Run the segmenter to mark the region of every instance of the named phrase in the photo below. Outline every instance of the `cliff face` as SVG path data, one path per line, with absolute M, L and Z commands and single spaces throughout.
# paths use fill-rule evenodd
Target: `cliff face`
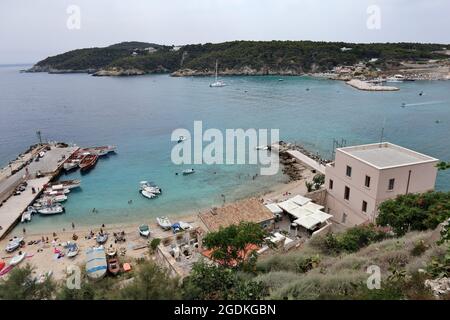
M 219 70 L 218 74 L 221 76 L 241 76 L 246 75 L 250 76 L 265 75 L 286 75 L 293 76 L 306 74 L 299 68 L 275 68 L 265 67 L 257 69 L 249 66 L 246 66 L 238 68 L 228 68 L 223 70 Z M 176 71 L 171 73 L 171 76 L 177 77 L 192 76 L 213 76 L 216 72 L 213 70 L 195 70 L 186 68 L 184 69 L 180 69 Z

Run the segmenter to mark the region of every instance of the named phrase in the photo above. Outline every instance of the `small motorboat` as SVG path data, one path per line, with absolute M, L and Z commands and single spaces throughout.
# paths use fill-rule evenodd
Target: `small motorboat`
M 182 136 L 179 136 L 178 141 L 176 142 L 180 143 L 186 140 L 186 137 Z
M 37 202 L 44 204 L 48 204 L 49 205 L 56 202 L 63 202 L 67 200 L 69 198 L 65 195 L 63 194 L 60 194 L 56 195 L 46 195 L 43 197 L 37 200 Z
M 168 218 L 169 217 L 163 216 L 161 217 L 157 217 L 156 219 L 158 224 L 162 229 L 166 230 L 170 230 L 172 226 L 172 224 Z
M 158 186 L 155 184 L 151 182 L 145 181 L 141 181 L 140 184 L 140 190 L 145 190 L 148 192 L 156 194 L 160 194 L 162 191 L 162 189 Z
M 77 244 L 75 243 L 68 243 L 66 247 L 67 249 L 66 257 L 72 258 L 76 256 L 79 252 L 79 248 Z
M 181 231 L 181 227 L 179 223 L 177 222 L 178 223 L 174 223 L 171 227 L 174 233 L 180 232 Z
M 149 199 L 152 199 L 157 197 L 157 195 L 146 190 L 141 190 L 141 194 L 145 197 Z
M 44 195 L 51 196 L 65 195 L 71 192 L 70 191 L 70 190 L 65 188 L 63 189 L 55 189 L 52 187 L 44 190 Z
M 72 189 L 77 188 L 81 186 L 81 181 L 76 179 L 74 180 L 65 180 L 52 183 L 50 185 L 52 188 L 56 186 L 58 186 L 53 190 L 64 189 Z
M 10 265 L 15 266 L 17 265 L 25 259 L 26 255 L 26 253 L 21 251 L 19 251 L 17 255 L 16 255 L 11 259 L 9 263 Z
M 10 253 L 14 251 L 18 248 L 19 248 L 24 239 L 23 237 L 15 237 L 12 239 L 10 239 L 5 249 L 6 251 L 6 252 Z
M 108 234 L 106 233 L 100 233 L 98 234 L 97 234 L 96 238 L 96 242 L 100 244 L 104 244 L 108 239 Z
M 187 175 L 195 173 L 195 171 L 192 167 L 192 169 L 187 169 L 182 171 L 183 176 L 184 175 Z
M 140 235 L 148 238 L 150 235 L 150 229 L 148 225 L 144 224 L 143 224 L 139 226 L 138 230 Z
M 63 213 L 65 212 L 65 208 L 62 205 L 58 204 L 53 204 L 53 205 L 40 208 L 37 210 L 39 214 L 44 215 L 51 215 Z
M 81 160 L 76 159 L 74 160 L 69 160 L 63 164 L 63 167 L 65 171 L 70 171 L 75 169 L 78 168 L 79 164 L 80 164 Z
M 105 252 L 103 246 L 93 248 L 89 248 L 86 252 L 86 273 L 88 277 L 95 280 L 104 277 L 107 271 L 107 264 Z
M 109 258 L 107 261 L 108 269 L 109 273 L 110 273 L 115 276 L 116 275 L 120 272 L 120 266 L 119 262 L 117 258 Z

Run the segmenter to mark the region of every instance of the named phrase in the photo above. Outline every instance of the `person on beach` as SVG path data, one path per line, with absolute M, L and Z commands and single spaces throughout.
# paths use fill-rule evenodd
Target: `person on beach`
M 25 234 L 26 233 L 26 229 L 24 227 L 23 229 L 23 233 Z
M 72 224 L 72 229 L 75 229 L 75 225 L 73 221 Z

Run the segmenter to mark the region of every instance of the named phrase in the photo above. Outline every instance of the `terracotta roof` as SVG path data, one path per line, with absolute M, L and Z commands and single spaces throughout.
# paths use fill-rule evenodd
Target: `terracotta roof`
M 259 250 L 261 248 L 260 247 L 254 244 L 248 244 L 245 249 L 245 253 L 243 250 L 239 251 L 238 255 L 240 258 L 244 258 L 244 260 L 248 259 L 250 255 L 251 254 L 255 251 Z M 201 254 L 209 259 L 214 261 L 222 265 L 224 265 L 224 261 L 220 260 L 216 260 L 212 258 L 212 255 L 214 251 L 214 249 L 213 249 L 202 250 Z M 230 263 L 231 266 L 236 266 L 238 262 L 236 260 L 232 260 Z
M 214 208 L 206 212 L 200 213 L 199 216 L 202 221 L 208 229 L 210 231 L 217 231 L 221 227 L 225 227 L 238 224 L 242 221 L 260 223 L 275 218 L 271 211 L 267 208 L 256 198 L 250 198 L 252 199 L 247 199 L 236 202 L 223 207 Z

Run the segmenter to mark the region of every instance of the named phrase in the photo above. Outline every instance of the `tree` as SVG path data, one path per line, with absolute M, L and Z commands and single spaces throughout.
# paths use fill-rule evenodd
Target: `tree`
M 208 249 L 212 250 L 211 258 L 217 261 L 228 267 L 244 267 L 244 262 L 256 254 L 252 245 L 261 246 L 265 241 L 264 239 L 267 235 L 267 233 L 259 224 L 250 222 L 242 222 L 238 225 L 233 225 L 223 228 L 216 232 L 211 232 L 207 234 L 203 240 L 203 245 Z
M 9 277 L 5 280 L 0 280 L 0 300 L 39 300 L 52 298 L 56 285 L 51 277 L 47 277 L 42 283 L 37 283 L 35 278 L 31 275 L 34 270 L 35 269 L 28 264 L 22 268 L 15 268 L 10 272 Z
M 320 173 L 318 174 L 317 174 L 313 177 L 313 181 L 315 190 L 318 190 L 325 182 L 325 175 Z
M 147 261 L 142 263 L 138 266 L 137 273 L 131 283 L 122 288 L 119 292 L 119 299 L 136 300 L 175 300 L 181 298 L 179 287 L 179 280 L 176 278 L 171 278 L 167 270 L 150 261 Z
M 394 199 L 387 200 L 380 205 L 379 210 L 379 214 L 377 218 L 377 224 L 384 226 L 388 226 L 392 227 L 395 233 L 399 236 L 403 235 L 410 230 L 424 230 L 436 228 L 439 224 L 450 217 L 450 192 L 428 192 L 426 193 L 401 195 Z
M 450 162 L 446 162 L 442 161 L 443 162 L 439 162 L 436 166 L 438 169 L 439 170 L 445 170 L 450 169 Z
M 239 275 L 236 270 L 225 267 L 221 265 L 211 264 L 204 261 L 198 261 L 194 266 L 189 276 L 184 280 L 183 285 L 184 298 L 194 300 L 231 300 L 235 299 L 242 300 L 256 300 L 261 299 L 268 294 L 267 287 L 260 282 L 257 282 Z
M 313 182 L 305 181 L 305 185 L 307 189 L 307 192 L 312 192 L 313 190 L 314 184 Z
M 158 238 L 154 238 L 150 243 L 149 247 L 150 249 L 150 253 L 153 254 L 156 250 L 161 241 L 162 240 Z

